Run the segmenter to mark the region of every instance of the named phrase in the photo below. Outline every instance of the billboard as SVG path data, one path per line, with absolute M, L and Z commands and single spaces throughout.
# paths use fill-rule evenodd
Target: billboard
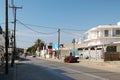
M 58 50 L 58 44 L 52 44 L 52 50 Z

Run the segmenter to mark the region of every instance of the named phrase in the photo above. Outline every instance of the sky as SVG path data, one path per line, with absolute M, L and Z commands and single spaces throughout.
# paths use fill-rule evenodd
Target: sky
M 50 43 L 51 42 L 56 44 L 58 41 L 58 29 L 60 29 L 60 42 L 61 44 L 68 43 L 72 43 L 73 38 L 80 38 L 83 33 L 88 30 L 99 25 L 102 25 L 115 24 L 120 21 L 120 4 L 119 6 L 120 0 L 14 0 L 14 5 L 18 7 L 22 7 L 22 9 L 17 9 L 17 20 L 16 33 L 16 37 L 17 47 L 24 48 L 30 47 L 31 46 L 35 43 L 37 39 L 40 39 L 46 43 Z M 0 0 L 0 24 L 5 31 L 4 22 L 5 24 L 5 0 Z M 13 22 L 13 12 L 11 8 L 9 8 L 9 29 L 11 32 L 14 28 L 13 29 L 13 24 L 10 22 Z M 13 6 L 11 4 L 11 0 L 7 0 L 9 1 L 9 6 Z

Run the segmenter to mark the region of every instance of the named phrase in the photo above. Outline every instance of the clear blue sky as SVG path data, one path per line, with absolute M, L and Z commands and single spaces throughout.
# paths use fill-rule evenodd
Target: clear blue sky
M 21 23 L 17 22 L 17 47 L 28 47 L 32 45 L 38 38 L 46 42 L 47 43 L 51 42 L 56 43 L 58 38 L 57 33 L 58 28 L 62 29 L 61 30 L 61 43 L 71 43 L 73 38 L 78 38 L 81 36 L 79 35 L 85 32 L 85 31 L 93 27 L 95 27 L 99 25 L 110 24 L 116 24 L 119 20 L 120 22 L 120 0 L 14 0 L 16 6 L 21 6 L 24 8 L 22 9 L 17 10 L 17 19 L 24 24 L 19 24 Z M 4 23 L 5 21 L 5 0 L 0 0 L 0 23 Z M 13 16 L 12 9 L 9 8 L 9 22 L 13 21 Z M 10 23 L 9 27 L 11 31 L 13 29 L 13 25 Z M 11 5 L 11 0 L 9 0 L 9 5 Z M 4 29 L 4 24 L 2 24 L 1 25 Z M 26 26 L 32 29 L 33 30 L 26 28 Z M 55 33 L 53 34 L 47 35 L 49 34 L 47 33 Z

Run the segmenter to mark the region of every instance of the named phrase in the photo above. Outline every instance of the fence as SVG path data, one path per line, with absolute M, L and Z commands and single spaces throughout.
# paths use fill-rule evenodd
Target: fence
M 104 56 L 104 60 L 107 61 L 120 61 L 120 52 L 105 52 Z

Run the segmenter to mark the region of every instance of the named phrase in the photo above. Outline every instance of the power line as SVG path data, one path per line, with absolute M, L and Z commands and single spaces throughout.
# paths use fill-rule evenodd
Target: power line
M 18 20 L 16 21 L 18 22 L 24 26 L 28 29 L 37 33 L 49 35 L 57 33 L 57 31 L 55 32 L 49 33 L 45 33 L 38 31 L 35 30 L 31 28 L 25 24 Z
M 50 29 L 57 29 L 59 28 L 52 27 L 42 26 L 31 24 L 26 24 L 24 25 L 32 26 L 45 28 Z
M 70 36 L 82 37 L 81 36 L 78 32 L 79 35 L 77 35 L 77 34 L 64 31 L 61 31 L 64 33 Z
M 18 40 L 17 41 L 26 43 L 27 42 L 28 44 L 28 41 Z M 30 41 L 29 41 L 29 43 L 34 43 Z
M 43 32 L 39 32 L 39 31 L 37 31 L 27 26 L 27 25 L 30 25 L 30 24 L 24 24 L 24 23 L 22 23 L 21 21 L 17 20 L 18 22 L 27 28 L 35 32 L 37 32 L 37 33 L 41 33 L 41 34 L 53 34 L 56 33 L 55 31 L 54 33 L 43 33 Z M 81 37 L 81 35 L 78 35 L 74 33 L 66 32 L 66 31 L 64 31 L 64 30 L 70 30 L 73 31 L 72 29 L 66 29 L 64 28 L 64 30 L 63 30 L 63 27 L 61 31 L 69 35 L 69 36 L 76 36 L 76 37 Z M 31 26 L 44 27 L 44 28 L 50 28 L 50 27 L 45 27 L 45 26 L 31 25 Z M 85 31 L 85 30 L 75 30 L 75 31 Z M 57 28 L 52 28 L 52 29 L 57 29 Z M 58 32 L 58 31 L 57 32 Z M 79 34 L 79 33 L 78 33 Z M 70 35 L 71 34 L 71 35 Z
M 85 29 L 80 29 L 82 30 L 78 29 L 74 29 L 66 28 L 61 28 L 51 27 L 43 26 L 32 24 L 28 24 L 24 23 L 24 25 L 32 26 L 37 27 L 39 27 L 51 29 L 59 29 L 63 30 L 76 31 L 88 31 Z
M 72 29 L 68 28 L 70 29 L 66 28 L 61 28 L 61 30 L 65 30 L 74 31 L 86 31 L 88 30 L 84 30 L 80 29 L 82 30 L 76 29 Z

